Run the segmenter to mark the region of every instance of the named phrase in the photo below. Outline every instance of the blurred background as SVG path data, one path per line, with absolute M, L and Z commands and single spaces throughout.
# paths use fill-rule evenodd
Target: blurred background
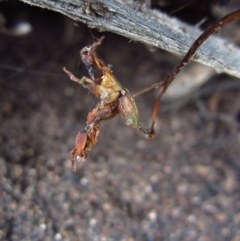
M 73 174 L 68 154 L 75 144 L 75 138 L 79 130 L 84 128 L 87 115 L 98 101 L 89 91 L 70 81 L 61 68 L 65 66 L 79 77 L 88 74 L 80 60 L 79 50 L 104 34 L 106 38 L 98 53 L 107 63 L 112 65 L 115 76 L 127 88 L 133 92 L 159 81 L 173 70 L 180 59 L 164 51 L 150 48 L 144 45 L 110 33 L 100 33 L 57 13 L 27 5 L 18 1 L 0 1 L 0 192 L 0 240 L 57 240 L 71 241 L 78 240 L 119 240 L 130 241 L 141 240 L 152 241 L 159 240 L 240 241 L 240 81 L 225 75 L 217 75 L 210 71 L 206 77 L 206 83 L 198 89 L 173 102 L 174 96 L 162 106 L 157 122 L 157 134 L 154 140 L 147 140 L 143 134 L 126 126 L 120 116 L 101 123 L 99 142 L 89 154 L 88 161 Z M 225 1 L 163 1 L 152 1 L 152 6 L 193 25 L 200 25 L 203 29 L 220 17 L 238 8 L 240 2 L 232 0 L 227 6 Z M 146 127 L 150 126 L 153 107 L 158 91 L 147 93 L 136 98 L 141 124 Z M 240 41 L 240 22 L 238 21 L 224 28 L 221 34 L 226 38 L 239 45 Z M 190 66 L 182 76 L 193 80 L 205 72 L 199 64 L 194 72 Z

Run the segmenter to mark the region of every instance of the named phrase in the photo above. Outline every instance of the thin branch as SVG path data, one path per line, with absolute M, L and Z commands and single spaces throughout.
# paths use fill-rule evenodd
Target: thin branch
M 131 1 L 117 0 L 30 0 L 20 0 L 29 4 L 59 12 L 77 21 L 85 23 L 91 28 L 95 28 L 101 31 L 109 31 L 126 37 L 130 39 L 160 48 L 175 54 L 181 57 L 186 53 L 194 41 L 201 33 L 201 31 L 157 11 L 148 9 Z M 199 49 L 195 55 L 194 61 L 198 62 L 213 68 L 219 73 L 225 73 L 240 78 L 240 49 L 228 41 L 212 35 Z

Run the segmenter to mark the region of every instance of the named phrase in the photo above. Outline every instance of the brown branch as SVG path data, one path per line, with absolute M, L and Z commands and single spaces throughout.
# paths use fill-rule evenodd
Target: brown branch
M 182 57 L 188 50 L 193 42 L 202 33 L 197 28 L 192 27 L 166 15 L 154 10 L 150 10 L 131 1 L 117 0 L 30 0 L 20 0 L 29 4 L 59 12 L 77 21 L 83 22 L 91 28 L 95 28 L 101 31 L 109 31 L 127 37 L 127 38 L 160 48 L 175 54 Z M 216 36 L 212 36 L 199 49 L 195 55 L 195 61 L 211 67 L 220 73 L 225 73 L 240 78 L 240 49 L 227 41 Z

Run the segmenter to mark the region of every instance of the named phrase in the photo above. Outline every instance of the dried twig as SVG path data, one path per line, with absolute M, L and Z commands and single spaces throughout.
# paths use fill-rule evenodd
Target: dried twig
M 151 10 L 137 4 L 132 1 L 116 0 L 37 0 L 20 0 L 29 4 L 59 12 L 77 21 L 83 22 L 91 28 L 96 28 L 101 31 L 109 31 L 126 37 L 130 39 L 161 48 L 173 53 L 179 56 L 183 56 L 197 37 L 201 34 L 201 31 L 157 11 Z M 240 78 L 240 49 L 227 41 L 217 37 L 211 37 L 204 45 L 199 48 L 193 60 L 211 67 L 220 73 L 225 73 Z

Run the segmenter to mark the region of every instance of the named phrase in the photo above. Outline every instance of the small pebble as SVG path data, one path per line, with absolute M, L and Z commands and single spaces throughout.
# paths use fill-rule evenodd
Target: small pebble
M 54 240 L 59 241 L 57 240 L 62 240 L 62 235 L 60 233 L 56 233 L 54 237 Z

